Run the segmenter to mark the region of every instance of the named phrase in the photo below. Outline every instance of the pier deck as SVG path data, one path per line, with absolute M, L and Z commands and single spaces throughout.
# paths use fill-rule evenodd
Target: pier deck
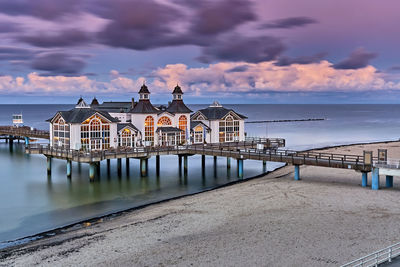
M 20 127 L 6 126 L 0 126 L 0 136 L 24 137 L 33 138 L 50 139 L 50 136 L 49 131 L 33 129 L 30 127 L 24 126 Z

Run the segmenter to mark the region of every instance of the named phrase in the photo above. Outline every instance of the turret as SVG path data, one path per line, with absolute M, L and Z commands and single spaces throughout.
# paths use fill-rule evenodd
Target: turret
M 182 100 L 182 97 L 183 93 L 180 86 L 177 84 L 172 93 L 173 95 L 173 100 Z
M 149 91 L 147 86 L 144 83 L 138 92 L 140 97 L 139 101 L 144 100 L 149 100 L 150 91 Z

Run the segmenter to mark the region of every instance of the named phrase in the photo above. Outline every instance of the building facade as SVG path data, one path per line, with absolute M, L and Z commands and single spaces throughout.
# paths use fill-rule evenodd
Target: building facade
M 192 111 L 183 103 L 183 92 L 177 84 L 172 93 L 172 101 L 167 105 L 154 106 L 150 100 L 150 92 L 144 83 L 139 92 L 139 99 L 136 103 L 133 98 L 128 102 L 104 102 L 100 104 L 95 97 L 89 106 L 81 97 L 74 109 L 67 111 L 59 111 L 50 120 L 50 145 L 54 147 L 60 147 L 68 149 L 89 150 L 103 150 L 108 148 L 150 146 L 171 146 L 195 143 L 212 143 L 240 141 L 244 141 L 244 121 L 246 117 L 222 106 L 215 101 L 209 108 L 199 110 L 191 116 Z

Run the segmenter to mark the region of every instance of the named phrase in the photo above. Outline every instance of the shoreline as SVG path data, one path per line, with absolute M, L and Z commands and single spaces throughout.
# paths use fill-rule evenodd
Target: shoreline
M 196 192 L 165 199 L 130 208 L 107 213 L 81 220 L 61 226 L 52 229 L 16 239 L 0 242 L 0 245 L 4 245 L 0 249 L 0 259 L 3 259 L 1 253 L 16 249 L 22 246 L 26 245 L 35 241 L 53 237 L 53 236 L 62 234 L 72 230 L 72 231 L 80 229 L 103 222 L 104 221 L 115 218 L 127 213 L 147 208 L 147 207 L 195 195 L 211 191 L 241 183 L 264 177 L 266 175 L 271 174 L 279 170 L 288 166 L 286 163 L 285 165 L 277 168 L 272 171 L 259 174 L 255 176 L 240 180 L 232 181 L 225 184 L 203 190 Z M 387 140 L 385 141 L 364 142 L 339 145 L 327 146 L 312 149 L 298 150 L 304 152 L 311 151 L 317 151 L 341 148 L 358 145 L 386 144 L 400 141 L 398 140 Z

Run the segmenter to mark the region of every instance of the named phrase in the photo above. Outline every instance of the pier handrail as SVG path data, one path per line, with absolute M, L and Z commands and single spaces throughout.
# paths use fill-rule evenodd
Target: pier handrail
M 390 246 L 372 253 L 355 260 L 352 261 L 343 265 L 340 266 L 343 267 L 358 267 L 358 266 L 362 267 L 377 266 L 385 262 L 391 262 L 393 258 L 394 258 L 400 255 L 400 242 Z
M 386 161 L 382 161 L 376 160 L 373 161 L 373 166 L 376 167 L 381 168 L 396 169 L 400 169 L 400 159 L 387 159 Z

